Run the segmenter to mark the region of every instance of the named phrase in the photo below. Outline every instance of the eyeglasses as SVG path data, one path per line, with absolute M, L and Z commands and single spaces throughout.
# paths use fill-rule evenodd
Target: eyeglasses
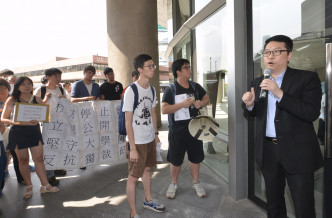
M 187 69 L 187 70 L 191 69 L 191 66 L 186 66 L 181 68 L 182 69 Z
M 156 65 L 153 64 L 153 65 L 142 66 L 144 67 L 148 67 L 150 70 L 155 69 L 156 69 Z
M 277 56 L 281 55 L 282 52 L 287 51 L 288 53 L 288 50 L 277 50 L 269 51 L 267 50 L 262 52 L 264 56 L 264 57 L 268 57 L 272 54 L 274 55 L 272 56 Z

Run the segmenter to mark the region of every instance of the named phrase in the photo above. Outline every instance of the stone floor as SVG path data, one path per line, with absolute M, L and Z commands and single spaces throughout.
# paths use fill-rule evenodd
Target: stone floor
M 76 217 L 80 218 L 89 217 L 129 217 L 129 211 L 125 192 L 127 177 L 127 164 L 125 159 L 115 164 L 109 165 L 105 164 L 93 167 L 89 167 L 85 170 L 76 169 L 68 171 L 66 177 L 59 177 L 60 181 L 60 192 L 56 193 L 49 193 L 41 195 L 39 191 L 39 187 L 40 183 L 35 172 L 31 174 L 34 186 L 33 195 L 30 200 L 23 199 L 23 194 L 26 187 L 17 183 L 14 170 L 12 164 L 10 166 L 10 177 L 7 181 L 3 191 L 3 195 L 0 199 L 0 207 L 3 212 L 2 218 L 34 218 L 39 217 L 43 218 Z M 175 198 L 171 200 L 167 198 L 165 194 L 170 182 L 169 164 L 165 162 L 159 164 L 153 169 L 152 190 L 153 196 L 166 206 L 166 211 L 163 213 L 157 213 L 143 208 L 142 202 L 144 197 L 143 187 L 140 181 L 137 186 L 137 208 L 141 217 L 146 217 L 203 218 L 261 218 L 266 217 L 266 213 L 250 201 L 246 199 L 239 201 L 234 201 L 228 194 L 228 185 L 208 168 L 203 164 L 201 165 L 200 176 L 200 180 L 207 192 L 206 198 L 199 198 L 191 186 L 191 175 L 187 161 L 185 161 L 180 174 L 178 183 L 179 187 Z M 168 146 L 167 141 L 167 124 L 163 122 L 163 126 L 160 129 L 160 138 L 163 144 L 161 153 L 165 161 Z

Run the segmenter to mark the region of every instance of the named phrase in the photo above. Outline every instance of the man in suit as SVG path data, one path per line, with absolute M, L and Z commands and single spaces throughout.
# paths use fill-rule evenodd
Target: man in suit
M 256 160 L 261 169 L 265 182 L 268 211 L 268 218 L 276 217 L 281 218 L 287 217 L 284 194 L 286 178 L 290 190 L 297 218 L 304 217 L 315 218 L 314 197 L 314 171 L 318 169 L 322 166 L 322 156 L 315 131 L 312 123 L 319 117 L 321 96 L 320 82 L 317 73 L 289 68 L 288 64 L 292 56 L 293 42 L 289 37 L 282 35 L 277 35 L 266 40 L 264 47 L 264 63 L 267 68 L 271 69 L 272 73 L 270 77 L 266 79 L 262 76 L 255 79 L 252 83 L 251 91 L 244 93 L 242 99 L 245 104 L 245 109 L 248 114 L 256 117 L 256 137 L 255 141 L 256 151 Z M 267 98 L 259 98 L 261 89 L 267 91 Z

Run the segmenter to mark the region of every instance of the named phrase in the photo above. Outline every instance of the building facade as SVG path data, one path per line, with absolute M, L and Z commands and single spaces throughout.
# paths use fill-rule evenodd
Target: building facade
M 91 65 L 96 68 L 96 73 L 93 80 L 102 82 L 105 80 L 105 76 L 103 75 L 103 71 L 108 65 L 108 58 L 103 56 L 93 55 L 89 56 L 80 57 L 74 58 L 69 58 L 57 57 L 53 60 L 43 64 L 15 69 L 15 75 L 19 77 L 20 76 L 27 76 L 32 79 L 34 83 L 40 83 L 46 69 L 52 68 L 54 67 L 60 69 L 62 73 L 62 81 L 75 82 L 75 81 L 83 79 L 84 75 L 83 76 L 83 71 L 86 66 Z

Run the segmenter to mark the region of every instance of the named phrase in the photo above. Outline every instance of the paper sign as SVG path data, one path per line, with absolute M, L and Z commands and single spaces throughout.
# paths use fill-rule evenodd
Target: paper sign
M 181 109 L 177 111 L 174 113 L 174 117 L 175 121 L 183 120 L 187 120 L 190 119 L 190 115 L 189 108 L 181 108 Z M 186 98 L 187 100 L 187 95 L 185 94 L 179 94 L 181 95 L 176 95 L 175 98 L 175 104 L 177 104 L 185 100 Z
M 49 122 L 50 120 L 49 105 L 33 104 L 16 102 L 15 105 L 14 118 L 14 122 L 28 121 L 35 120 L 43 122 Z

